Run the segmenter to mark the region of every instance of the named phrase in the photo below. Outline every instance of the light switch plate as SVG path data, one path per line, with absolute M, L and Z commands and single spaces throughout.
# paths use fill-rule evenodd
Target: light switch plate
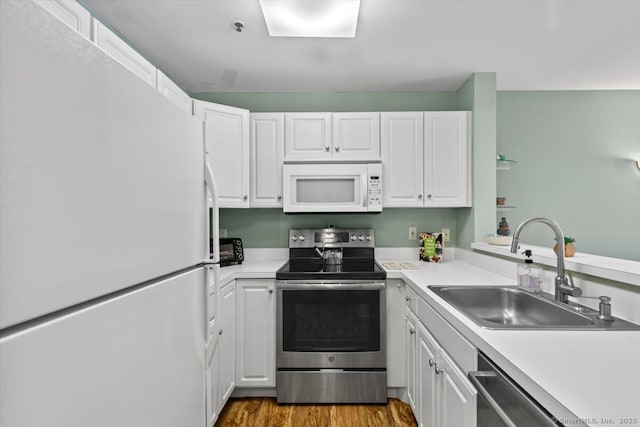
M 417 228 L 415 227 L 410 227 L 409 230 L 409 240 L 416 240 L 417 238 Z

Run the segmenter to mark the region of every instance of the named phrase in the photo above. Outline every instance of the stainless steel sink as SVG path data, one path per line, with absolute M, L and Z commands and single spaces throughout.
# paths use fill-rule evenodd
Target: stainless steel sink
M 575 305 L 570 305 L 553 300 L 553 296 L 545 294 L 532 294 L 514 287 L 480 286 L 429 286 L 430 289 L 443 299 L 458 309 L 480 326 L 491 329 L 535 329 L 582 330 L 640 330 L 640 326 L 617 318 L 612 321 L 604 321 L 597 318 L 598 311 L 586 307 Z

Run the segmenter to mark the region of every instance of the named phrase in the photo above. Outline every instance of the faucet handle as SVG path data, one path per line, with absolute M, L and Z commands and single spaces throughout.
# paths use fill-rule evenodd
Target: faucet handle
M 592 299 L 596 299 L 600 300 L 599 307 L 598 319 L 608 321 L 613 321 L 614 319 L 611 314 L 611 297 L 607 296 L 600 296 L 596 297 L 588 296 L 582 296 L 582 298 Z

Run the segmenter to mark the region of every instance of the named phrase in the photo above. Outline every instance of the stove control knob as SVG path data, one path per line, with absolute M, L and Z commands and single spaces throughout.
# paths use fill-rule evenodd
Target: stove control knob
M 352 237 L 350 237 L 352 241 L 353 241 L 357 240 L 357 236 L 353 235 L 350 236 Z
M 367 235 L 366 238 L 367 241 L 371 241 L 371 236 L 369 235 Z
M 299 241 L 304 241 L 305 239 L 304 235 L 300 235 L 298 238 Z
M 360 235 L 359 234 L 358 238 L 361 242 L 362 241 L 364 240 L 364 236 Z
M 297 241 L 298 239 L 299 238 L 295 235 L 294 234 L 291 238 L 292 241 Z

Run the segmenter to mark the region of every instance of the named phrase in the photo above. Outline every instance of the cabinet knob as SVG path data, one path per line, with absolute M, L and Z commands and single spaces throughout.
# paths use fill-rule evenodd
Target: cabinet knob
M 427 198 L 431 199 L 432 198 L 432 194 L 428 194 L 427 197 Z
M 422 194 L 418 194 L 418 199 L 422 199 L 423 195 Z
M 243 198 L 244 201 L 248 200 L 248 195 L 244 195 Z
M 218 335 L 222 335 L 223 333 L 223 329 L 220 329 L 218 333 L 220 334 Z
M 269 289 L 268 292 L 270 294 L 274 293 L 273 292 L 273 289 Z
M 433 359 L 429 359 L 428 362 L 430 367 L 432 367 L 437 364 L 435 362 Z
M 340 149 L 337 145 L 335 148 L 336 153 L 337 151 L 338 153 Z
M 443 371 L 444 370 L 436 365 L 438 364 L 435 364 L 434 367 L 435 374 L 438 375 L 442 373 Z
M 409 302 L 411 301 L 411 297 L 407 296 L 406 295 L 405 299 L 408 303 Z
M 415 330 L 414 328 L 410 328 L 409 332 L 411 333 L 409 334 L 413 334 L 411 335 L 415 334 Z
M 282 200 L 282 196 L 280 195 L 278 195 L 277 198 L 277 200 Z
M 330 151 L 330 147 L 329 146 L 325 146 L 325 151 L 328 152 Z

